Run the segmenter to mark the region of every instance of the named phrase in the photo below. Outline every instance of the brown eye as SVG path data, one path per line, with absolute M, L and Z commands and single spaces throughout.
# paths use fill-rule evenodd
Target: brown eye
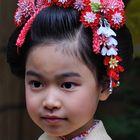
M 34 81 L 30 81 L 29 83 L 31 86 L 31 88 L 42 88 L 43 86 L 43 84 L 41 82 L 33 80 Z
M 71 82 L 66 82 L 62 84 L 61 87 L 65 89 L 72 89 L 78 84 Z

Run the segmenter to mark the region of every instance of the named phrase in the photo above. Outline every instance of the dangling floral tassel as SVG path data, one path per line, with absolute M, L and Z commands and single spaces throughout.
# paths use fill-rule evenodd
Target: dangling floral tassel
M 34 20 L 38 14 L 44 7 L 41 8 L 35 12 L 33 16 L 29 19 L 21 31 L 18 37 L 16 42 L 16 46 L 20 48 L 23 44 L 25 40 L 25 38 L 28 32 L 29 31 Z
M 112 83 L 112 78 L 110 77 L 109 90 L 109 94 L 112 94 L 113 90 Z
M 93 31 L 93 35 L 92 42 L 93 43 L 92 46 L 93 52 L 97 54 L 98 53 L 100 53 L 100 40 L 99 42 L 100 37 L 97 33 L 97 28 L 96 28 L 91 31 Z

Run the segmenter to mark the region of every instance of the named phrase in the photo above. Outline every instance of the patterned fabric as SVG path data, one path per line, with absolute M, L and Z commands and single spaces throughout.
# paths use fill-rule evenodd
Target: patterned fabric
M 99 121 L 99 122 L 96 126 L 88 135 L 85 139 L 86 140 L 112 140 L 107 133 L 102 122 L 103 121 Z M 48 136 L 47 133 L 43 133 L 39 138 L 38 140 L 61 140 L 61 138 L 57 137 Z

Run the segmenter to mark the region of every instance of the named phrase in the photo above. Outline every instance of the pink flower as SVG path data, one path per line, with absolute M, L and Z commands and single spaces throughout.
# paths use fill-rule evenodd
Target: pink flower
M 109 10 L 108 15 L 107 13 L 106 17 L 108 21 L 112 27 L 113 28 L 118 29 L 122 26 L 124 25 L 125 21 L 125 19 L 124 10 L 116 9 L 112 10 Z
M 86 11 L 82 11 L 81 15 L 80 20 L 85 26 L 85 27 L 89 27 L 89 25 L 92 29 L 96 27 L 99 23 L 100 18 L 100 14 L 98 13 L 94 13 L 90 10 L 84 10 Z
M 79 11 L 83 9 L 85 5 L 83 1 L 84 0 L 76 0 L 74 3 L 74 8 L 78 10 Z

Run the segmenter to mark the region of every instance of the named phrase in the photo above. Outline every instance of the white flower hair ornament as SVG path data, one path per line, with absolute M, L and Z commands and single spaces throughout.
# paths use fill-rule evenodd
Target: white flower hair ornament
M 115 31 L 113 29 L 117 30 L 123 26 L 125 22 L 124 5 L 123 1 L 121 0 L 37 0 L 36 3 L 32 0 L 19 0 L 17 6 L 18 4 L 18 7 L 15 13 L 14 20 L 17 27 L 23 26 L 23 27 L 17 39 L 16 44 L 18 50 L 23 45 L 26 36 L 31 27 L 32 24 L 38 13 L 44 8 L 49 7 L 53 5 L 57 5 L 57 6 L 66 8 L 68 7 L 72 7 L 80 13 L 80 20 L 86 28 L 89 27 L 92 29 L 93 33 L 93 41 L 92 39 L 93 44 L 92 49 L 93 47 L 93 53 L 97 54 L 99 53 L 104 56 L 104 64 L 107 68 L 107 76 L 109 76 L 110 80 L 110 88 L 109 86 L 110 93 L 112 93 L 113 87 L 117 87 L 119 84 L 119 73 L 124 71 L 124 68 L 118 63 L 122 61 L 122 59 L 118 55 L 118 48 L 117 50 L 118 41 L 115 39 L 116 35 Z

